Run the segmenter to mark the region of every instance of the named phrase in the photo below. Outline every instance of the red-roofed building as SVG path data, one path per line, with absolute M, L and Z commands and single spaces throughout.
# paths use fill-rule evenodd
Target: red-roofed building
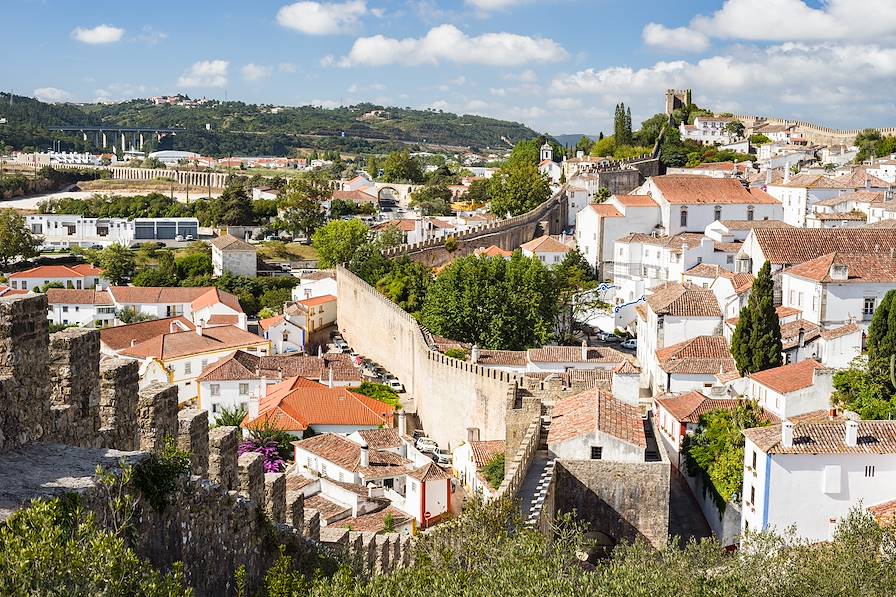
M 614 243 L 625 235 L 633 233 L 643 233 L 648 234 L 655 231 L 660 221 L 660 213 L 658 204 L 648 195 L 613 195 L 605 203 L 590 205 L 577 213 L 575 222 L 577 247 L 588 262 L 596 269 L 599 279 L 607 278 L 612 273 L 614 258 Z
M 579 460 L 597 459 L 626 462 L 644 462 L 647 445 L 643 417 L 639 408 L 615 399 L 611 393 L 600 389 L 592 389 L 557 401 L 554 406 L 547 440 L 549 453 L 552 457 Z
M 490 484 L 482 474 L 483 468 L 494 458 L 505 453 L 506 446 L 504 440 L 495 440 L 481 441 L 477 440 L 463 443 L 454 449 L 452 465 L 455 475 L 464 486 L 470 495 L 478 495 L 487 500 L 494 496 L 498 487 Z
M 743 400 L 723 398 L 710 398 L 699 391 L 693 390 L 682 394 L 661 394 L 654 397 L 654 420 L 661 433 L 662 438 L 670 452 L 670 461 L 677 467 L 683 464 L 678 457 L 685 437 L 698 429 L 701 416 L 717 410 L 734 410 Z
M 543 263 L 547 265 L 553 265 L 561 263 L 566 255 L 572 250 L 570 246 L 560 241 L 549 235 L 545 235 L 523 244 L 520 247 L 523 255 L 527 257 L 534 257 L 538 259 Z
M 102 289 L 109 284 L 102 276 L 102 270 L 89 264 L 79 264 L 74 266 L 58 265 L 48 265 L 35 267 L 24 271 L 12 273 L 8 277 L 8 286 L 15 290 L 32 290 L 43 287 L 49 284 L 61 284 L 63 288 L 74 289 L 92 289 L 98 286 Z
M 139 314 L 159 318 L 163 318 L 183 315 L 195 323 L 208 325 L 213 315 L 229 315 L 237 317 L 237 327 L 246 329 L 246 318 L 237 296 L 214 287 L 152 287 L 112 286 L 107 289 L 116 309 L 130 308 Z
M 815 360 L 809 359 L 750 374 L 749 397 L 782 420 L 812 412 L 829 409 L 831 405 L 831 396 L 833 389 L 833 370 L 824 367 Z

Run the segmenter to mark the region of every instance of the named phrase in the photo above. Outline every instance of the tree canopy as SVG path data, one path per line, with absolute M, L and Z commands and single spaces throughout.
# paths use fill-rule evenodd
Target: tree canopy
M 411 156 L 407 149 L 399 152 L 393 152 L 388 155 L 383 164 L 383 173 L 382 180 L 385 182 L 398 183 L 423 183 L 425 178 L 419 161 L 415 158 Z
M 358 248 L 368 240 L 369 228 L 358 220 L 333 220 L 317 230 L 312 237 L 313 246 L 318 252 L 320 268 L 329 268 L 349 261 L 354 255 Z
M 12 209 L 0 209 L 0 263 L 5 269 L 14 259 L 28 259 L 38 254 L 39 241 L 26 226 L 24 217 Z
M 540 173 L 536 164 L 525 162 L 509 162 L 497 171 L 490 180 L 489 187 L 489 195 L 491 199 L 491 212 L 502 217 L 509 213 L 513 216 L 528 212 L 547 200 L 550 196 L 550 185 L 547 179 Z

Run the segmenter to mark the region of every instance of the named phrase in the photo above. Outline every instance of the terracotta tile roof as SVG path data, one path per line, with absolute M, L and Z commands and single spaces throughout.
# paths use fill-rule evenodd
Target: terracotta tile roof
M 286 475 L 287 483 L 287 492 L 297 492 L 310 485 L 317 482 L 317 480 L 306 477 L 296 474 Z
M 238 325 L 239 321 L 239 315 L 217 314 L 211 314 L 205 324 L 209 326 L 234 325 Z
M 486 248 L 481 247 L 474 249 L 474 255 L 481 257 L 510 257 L 513 252 L 502 249 L 496 245 L 492 245 Z
M 195 325 L 183 316 L 159 319 L 119 326 L 104 328 L 100 330 L 100 342 L 113 351 L 118 351 L 130 347 L 133 342 L 137 344 L 170 332 L 173 324 L 178 329 L 195 330 Z
M 712 399 L 695 390 L 681 395 L 663 394 L 655 398 L 655 402 L 661 406 L 672 416 L 680 422 L 697 424 L 702 415 L 718 410 L 733 410 L 744 401 L 736 399 Z
M 669 282 L 656 287 L 645 301 L 657 315 L 669 315 L 683 317 L 722 317 L 717 298 L 711 290 L 702 288 L 692 284 L 683 284 L 675 282 Z
M 834 183 L 839 185 L 840 188 L 851 188 L 860 189 L 865 188 L 867 183 L 874 188 L 890 188 L 892 184 L 875 176 L 868 174 L 866 168 L 855 168 L 850 174 L 844 174 L 833 179 Z
M 797 347 L 799 343 L 799 335 L 801 328 L 803 332 L 803 339 L 804 343 L 809 343 L 815 340 L 821 336 L 821 327 L 815 324 L 801 318 L 794 321 L 780 324 L 782 343 L 782 349 L 787 350 Z
M 582 348 L 578 346 L 546 346 L 541 348 L 530 349 L 526 351 L 528 362 L 537 363 L 580 363 L 584 362 L 593 363 L 621 363 L 626 361 L 626 356 L 617 350 L 607 347 L 587 347 L 586 359 L 582 359 Z
M 24 295 L 29 293 L 29 290 L 16 289 L 12 289 L 5 285 L 0 285 L 0 297 L 9 296 Z
M 361 430 L 358 432 L 367 444 L 370 449 L 382 449 L 399 448 L 404 444 L 397 430 L 393 428 L 383 428 L 381 429 L 371 429 Z
M 224 304 L 238 312 L 243 312 L 236 296 L 213 287 L 145 287 L 123 286 L 110 286 L 108 290 L 117 304 L 122 305 L 147 304 L 185 304 L 190 303 L 193 311 L 218 303 Z
M 332 368 L 335 381 L 361 382 L 360 372 L 353 365 L 349 355 L 335 354 L 326 354 L 321 357 L 301 355 L 275 355 L 259 356 L 239 350 L 207 366 L 197 380 L 202 381 L 231 381 L 260 379 L 262 377 L 269 379 L 287 378 L 287 379 L 299 377 L 326 382 L 329 377 L 329 369 Z
M 849 323 L 842 326 L 829 330 L 824 331 L 821 333 L 821 337 L 826 340 L 832 340 L 860 331 L 861 328 L 856 323 Z
M 313 425 L 342 425 L 364 427 L 386 426 L 390 424 L 394 410 L 391 406 L 363 395 L 354 393 L 344 387 L 330 388 L 319 383 L 302 380 L 298 384 L 294 383 L 295 379 L 267 388 L 267 395 L 260 400 L 258 417 L 244 423 L 245 427 L 250 428 L 268 421 L 278 429 L 290 432 L 302 431 Z
M 334 190 L 330 198 L 332 200 L 348 201 L 358 203 L 375 203 L 378 201 L 377 197 L 359 190 L 346 191 L 338 190 Z
M 614 195 L 612 198 L 614 199 L 626 208 L 631 207 L 658 207 L 657 203 L 648 195 Z
M 876 504 L 867 508 L 868 512 L 872 515 L 879 525 L 884 526 L 890 526 L 896 523 L 896 499 L 891 500 Z
M 590 204 L 588 207 L 599 216 L 604 217 L 623 217 L 623 215 L 615 206 L 604 203 L 602 204 Z
M 49 288 L 46 292 L 48 303 L 51 305 L 57 304 L 76 305 L 86 305 L 109 306 L 113 305 L 112 299 L 108 292 L 91 289 L 71 289 Z
M 79 264 L 74 266 L 54 265 L 49 265 L 39 266 L 9 275 L 8 279 L 13 280 L 20 279 L 43 278 L 70 278 L 97 277 L 102 275 L 102 270 L 89 264 Z
M 403 469 L 408 473 L 411 461 L 391 451 L 368 449 L 369 467 L 360 467 L 360 445 L 338 434 L 326 433 L 306 439 L 293 442 L 294 447 L 311 453 L 350 472 L 375 472 L 370 470 L 379 468 L 394 473 L 396 468 Z
M 344 528 L 349 528 L 355 532 L 369 532 L 377 534 L 385 532 L 386 525 L 385 520 L 387 516 L 391 516 L 393 526 L 398 527 L 407 523 L 413 518 L 409 515 L 391 505 L 383 509 L 375 512 L 364 514 L 360 516 L 349 518 L 335 522 L 333 526 Z
M 783 306 L 779 306 L 774 309 L 780 321 L 781 320 L 801 313 L 801 310 L 790 307 Z M 726 324 L 732 327 L 736 326 L 740 318 L 736 316 L 725 320 Z M 806 320 L 799 319 L 796 321 L 804 321 Z M 782 327 L 787 324 L 781 323 Z
M 336 275 L 334 270 L 319 270 L 301 275 L 301 281 L 316 281 L 326 279 L 335 279 Z
M 317 510 L 320 514 L 322 520 L 328 521 L 335 518 L 344 516 L 347 513 L 351 513 L 351 508 L 328 498 L 319 493 L 305 498 L 304 503 L 305 508 Z
M 719 171 L 730 172 L 735 169 L 741 173 L 746 172 L 751 168 L 750 162 L 739 162 L 737 163 L 730 161 L 724 162 L 716 162 L 702 163 L 687 169 L 700 170 Z
M 896 421 L 859 421 L 857 445 L 853 447 L 847 446 L 845 442 L 845 421 L 841 418 L 834 420 L 817 420 L 821 417 L 806 422 L 793 420 L 793 445 L 789 448 L 783 447 L 781 441 L 781 424 L 744 430 L 744 435 L 766 453 L 779 454 L 896 454 Z
M 824 368 L 821 364 L 814 360 L 808 359 L 797 363 L 790 364 L 750 374 L 749 378 L 780 394 L 787 394 L 813 385 L 815 370 Z
M 779 204 L 779 202 L 764 192 L 755 192 L 746 190 L 738 180 L 730 178 L 716 178 L 697 176 L 670 175 L 652 177 L 653 182 L 666 201 L 671 204 L 683 204 L 694 205 L 707 204 L 711 205 L 722 204 Z
M 719 222 L 729 230 L 749 230 L 757 228 L 792 228 L 794 227 L 780 220 L 722 220 Z
M 730 280 L 735 293 L 740 295 L 750 290 L 755 280 L 755 276 L 748 273 L 734 273 L 724 270 L 719 276 Z
M 752 231 L 756 241 L 766 259 L 776 265 L 787 265 L 800 264 L 824 255 L 836 252 L 859 254 L 879 253 L 888 256 L 891 248 L 896 248 L 896 230 L 891 229 L 859 227 L 861 228 L 792 228 L 788 229 L 758 228 Z
M 556 378 L 560 379 L 566 387 L 571 387 L 574 385 L 582 389 L 587 389 L 598 387 L 609 390 L 611 386 L 612 376 L 613 370 L 605 368 L 593 368 L 589 369 L 570 369 L 564 372 L 524 372 L 524 377 L 532 379 L 546 380 Z
M 640 318 L 646 321 L 648 316 L 647 307 L 643 304 L 635 307 L 635 311 Z
M 210 243 L 212 246 L 222 251 L 249 251 L 256 252 L 256 248 L 252 245 L 230 234 L 224 234 L 213 239 Z
M 878 253 L 847 253 L 833 252 L 788 268 L 784 273 L 802 278 L 824 283 L 865 283 L 869 282 L 884 283 L 896 282 L 896 258 L 889 255 Z M 847 278 L 843 280 L 835 280 L 831 278 L 830 271 L 833 266 L 845 266 L 847 270 Z
M 322 296 L 314 297 L 300 301 L 298 302 L 306 307 L 312 307 L 336 301 L 337 297 L 330 295 L 323 295 Z
M 525 367 L 527 363 L 526 351 L 492 350 L 481 349 L 477 364 L 484 366 L 510 366 Z
M 814 206 L 825 206 L 832 207 L 849 202 L 876 204 L 884 202 L 885 196 L 884 192 L 876 191 L 856 191 L 845 193 L 826 199 L 815 202 Z
M 488 440 L 486 441 L 476 441 L 470 442 L 472 457 L 477 470 L 481 469 L 496 455 L 505 453 L 506 448 L 506 444 L 504 440 Z
M 566 253 L 570 251 L 570 247 L 547 235 L 535 239 L 521 245 L 521 249 L 534 253 Z
M 285 320 L 285 316 L 283 314 L 259 320 L 258 323 L 259 327 L 263 330 L 267 330 L 274 326 L 278 325 Z
M 742 246 L 742 242 L 735 241 L 733 242 L 718 242 L 714 243 L 714 252 L 723 253 L 736 253 L 740 250 Z
M 807 216 L 822 221 L 860 221 L 865 222 L 867 219 L 867 215 L 863 213 L 859 212 L 833 213 L 821 213 L 817 212 Z
M 451 476 L 434 462 L 429 462 L 418 468 L 412 470 L 411 472 L 407 473 L 407 476 L 423 483 L 430 481 L 446 480 L 451 478 Z
M 825 189 L 833 189 L 846 188 L 836 182 L 832 178 L 824 175 L 807 173 L 801 173 L 791 177 L 789 181 L 785 182 L 784 181 L 769 186 L 776 186 L 792 188 Z
M 727 342 L 723 336 L 698 336 L 685 341 L 656 351 L 656 358 L 662 370 L 668 373 L 713 375 L 737 370 L 736 365 L 730 353 Z
M 264 344 L 266 341 L 260 337 L 237 327 L 224 325 L 204 328 L 201 336 L 194 330 L 171 332 L 167 331 L 139 342 L 135 345 L 117 351 L 120 355 L 138 358 L 155 358 L 163 361 L 201 353 L 252 347 Z M 119 326 L 125 328 L 131 326 Z
M 555 444 L 589 434 L 599 430 L 631 444 L 645 448 L 647 444 L 640 410 L 636 407 L 614 399 L 611 393 L 600 389 L 592 389 L 558 401 L 554 406 L 551 424 L 548 434 L 548 444 Z
M 656 236 L 644 233 L 632 233 L 617 240 L 616 242 L 629 243 L 639 243 L 654 246 L 665 247 L 672 253 L 681 253 L 685 245 L 691 248 L 699 246 L 704 238 L 706 238 L 703 234 L 695 233 L 682 233 L 672 236 Z
M 704 263 L 700 263 L 685 272 L 685 275 L 713 279 L 719 277 L 724 270 L 720 265 Z

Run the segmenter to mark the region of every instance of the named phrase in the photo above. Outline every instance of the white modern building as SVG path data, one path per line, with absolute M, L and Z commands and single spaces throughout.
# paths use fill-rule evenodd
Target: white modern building
M 646 195 L 614 195 L 603 204 L 591 204 L 577 213 L 575 221 L 575 235 L 577 247 L 601 280 L 609 278 L 613 272 L 614 246 L 616 241 L 632 233 L 650 234 L 656 230 L 660 221 L 659 207 L 653 199 Z
M 60 285 L 64 288 L 71 289 L 87 289 L 102 288 L 108 285 L 108 281 L 103 276 L 102 270 L 87 263 L 71 266 L 49 265 L 36 267 L 11 274 L 7 277 L 7 283 L 11 289 L 26 290 L 33 290 L 45 287 L 49 284 Z
M 695 118 L 693 124 L 689 125 L 683 122 L 679 125 L 679 131 L 682 139 L 689 139 L 697 141 L 704 144 L 727 144 L 731 143 L 737 139 L 737 135 L 731 133 L 725 130 L 726 125 L 735 121 L 735 117 L 717 117 L 700 115 Z

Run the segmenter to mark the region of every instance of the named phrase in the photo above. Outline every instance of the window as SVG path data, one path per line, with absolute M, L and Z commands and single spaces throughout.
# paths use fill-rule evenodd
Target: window
M 734 262 L 734 256 L 732 255 L 727 255 L 726 258 L 726 263 L 729 264 L 733 264 Z
M 409 482 L 409 489 L 412 491 L 416 491 L 417 487 L 415 482 L 411 480 Z
M 62 308 L 62 312 L 65 313 L 69 312 L 68 311 L 68 306 L 63 306 Z
M 321 462 L 321 465 L 320 470 L 322 475 L 326 475 L 327 473 L 327 467 L 325 462 Z
M 754 472 L 754 474 L 757 468 L 757 452 L 754 450 L 752 453 L 752 462 L 751 467 Z
M 755 504 L 755 486 L 751 486 L 750 491 L 750 495 L 749 502 L 747 502 L 751 505 Z
M 592 446 L 591 449 L 591 459 L 593 459 L 597 460 L 602 459 L 602 447 L 600 446 Z
M 244 411 L 248 411 L 248 402 L 245 401 L 241 401 L 239 404 L 239 408 Z
M 871 319 L 874 312 L 876 299 L 874 298 L 865 298 L 863 306 L 863 319 L 867 320 Z
M 202 359 L 201 362 L 201 366 L 203 370 L 207 367 L 208 361 L 207 359 Z
M 746 219 L 751 222 L 754 218 L 754 208 L 752 205 L 747 207 L 747 214 Z
M 722 210 L 721 206 L 716 205 L 714 209 L 714 220 L 717 220 L 715 221 L 721 220 L 722 216 Z
M 188 362 L 185 363 L 184 368 L 184 373 L 187 375 L 191 374 L 192 370 L 192 363 L 188 361 Z
M 218 384 L 210 384 L 210 392 L 211 396 L 219 396 L 220 394 L 220 385 Z
M 875 476 L 875 466 L 873 465 L 867 465 L 869 466 L 865 466 L 865 477 L 871 478 Z
M 680 226 L 685 227 L 687 226 L 687 207 L 681 207 L 680 210 Z
M 217 413 L 219 408 L 219 407 L 217 403 L 213 403 L 212 406 L 212 413 Z
M 249 391 L 249 384 L 247 383 L 240 383 L 239 386 L 239 394 L 242 395 L 247 395 Z

